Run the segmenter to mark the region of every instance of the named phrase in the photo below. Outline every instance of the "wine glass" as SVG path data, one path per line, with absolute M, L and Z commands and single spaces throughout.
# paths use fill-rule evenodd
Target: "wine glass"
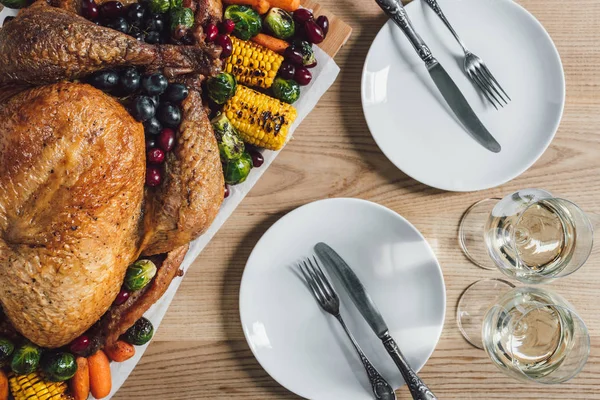
M 556 384 L 565 382 L 578 374 L 586 364 L 590 351 L 590 337 L 585 323 L 566 300 L 552 291 L 535 287 L 524 287 L 505 289 L 512 284 L 498 280 L 491 279 L 476 282 L 460 297 L 458 309 L 458 324 L 465 338 L 477 347 L 484 349 L 491 360 L 504 373 L 519 380 L 547 384 Z M 498 296 L 485 312 L 480 313 L 482 301 L 490 297 L 486 295 L 479 299 L 476 293 L 483 293 L 491 288 L 497 293 L 504 288 L 504 293 Z
M 571 274 L 580 268 L 587 260 L 593 248 L 594 223 L 595 216 L 587 214 L 571 201 L 553 196 L 550 192 L 538 189 L 522 189 L 501 199 L 487 199 L 474 204 L 464 214 L 459 227 L 459 243 L 466 256 L 474 263 L 482 268 L 491 269 L 497 268 L 508 276 L 530 285 L 545 282 Z

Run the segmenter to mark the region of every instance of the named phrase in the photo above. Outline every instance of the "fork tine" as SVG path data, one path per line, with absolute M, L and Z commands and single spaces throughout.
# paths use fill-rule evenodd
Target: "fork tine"
M 502 108 L 504 104 L 498 99 L 494 93 L 491 88 L 491 84 L 486 80 L 482 77 L 481 73 L 476 67 L 473 73 L 474 76 L 485 89 L 488 94 L 496 103 L 498 105 Z
M 471 80 L 476 83 L 480 90 L 491 104 L 494 106 L 497 111 L 499 109 L 498 108 L 496 104 L 489 95 L 486 89 L 475 76 L 471 70 L 470 71 L 469 69 L 468 74 Z
M 336 292 L 335 291 L 331 285 L 328 278 L 326 276 L 320 266 L 315 256 L 313 256 L 313 258 L 315 262 L 316 268 L 315 268 L 317 272 L 320 276 L 323 283 L 329 294 L 331 298 L 336 298 L 337 296 Z M 312 265 L 310 258 L 309 259 L 309 263 Z
M 485 71 L 483 67 L 484 64 L 480 64 L 478 70 L 480 78 L 487 84 L 488 88 L 488 90 L 493 90 L 498 96 L 505 104 L 508 104 L 508 102 L 500 93 L 497 89 L 492 80 L 491 81 L 485 72 Z
M 318 291 L 322 297 L 323 301 L 325 301 L 329 296 L 327 295 L 320 278 L 312 268 L 308 266 L 306 260 L 303 260 L 304 265 L 310 275 L 315 286 L 317 287 Z M 310 259 L 307 260 L 310 262 Z
M 304 268 L 301 261 L 298 265 L 310 289 L 318 303 L 321 304 L 322 300 L 318 291 L 317 287 L 315 285 L 314 280 L 310 275 L 308 271 L 305 271 L 305 266 Z
M 491 72 L 484 63 L 483 65 L 482 63 L 482 68 L 484 71 L 488 76 L 502 92 L 506 97 L 509 101 L 513 101 L 512 100 L 495 78 Z

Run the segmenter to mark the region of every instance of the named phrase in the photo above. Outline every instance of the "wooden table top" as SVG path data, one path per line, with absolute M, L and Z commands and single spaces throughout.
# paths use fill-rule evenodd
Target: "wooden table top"
M 520 188 L 537 187 L 559 193 L 574 201 L 587 211 L 600 213 L 600 19 L 600 0 L 517 0 L 536 16 L 550 33 L 561 55 L 566 75 L 567 99 L 563 120 L 551 146 L 537 163 L 520 177 L 498 188 L 476 193 L 451 193 L 430 188 L 413 180 L 394 167 L 379 150 L 367 129 L 360 102 L 361 71 L 370 44 L 385 20 L 374 1 L 320 0 L 321 4 L 355 28 L 352 37 L 336 58 L 342 70 L 336 82 L 296 132 L 294 140 L 289 144 L 189 270 L 153 342 L 137 367 L 115 398 L 120 399 L 290 399 L 297 398 L 270 378 L 255 360 L 244 338 L 239 319 L 238 296 L 240 281 L 246 260 L 255 244 L 268 227 L 290 210 L 312 201 L 329 197 L 356 197 L 373 201 L 395 210 L 413 223 L 425 236 L 433 248 L 442 266 L 447 290 L 447 306 L 445 326 L 437 348 L 421 372 L 422 377 L 441 399 L 600 399 L 600 280 L 600 254 L 575 274 L 548 285 L 570 300 L 587 323 L 591 333 L 592 349 L 588 364 L 576 378 L 565 384 L 548 387 L 520 383 L 503 375 L 488 359 L 483 351 L 473 348 L 462 338 L 455 321 L 456 302 L 465 287 L 479 278 L 501 276 L 500 272 L 478 269 L 463 256 L 457 244 L 457 226 L 462 213 L 473 202 L 486 197 L 498 197 Z M 406 388 L 398 390 L 399 399 L 411 399 Z

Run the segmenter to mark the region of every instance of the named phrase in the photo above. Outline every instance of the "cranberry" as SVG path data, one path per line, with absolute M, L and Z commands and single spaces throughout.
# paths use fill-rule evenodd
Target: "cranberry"
M 225 35 L 218 35 L 215 40 L 215 44 L 222 47 L 221 58 L 226 58 L 230 56 L 231 55 L 233 51 L 233 47 L 232 42 L 229 36 Z
M 125 9 L 122 3 L 118 1 L 109 1 L 104 3 L 100 7 L 100 13 L 104 18 L 109 19 L 114 19 L 123 15 L 125 11 Z
M 160 185 L 162 181 L 162 172 L 160 168 L 156 166 L 153 166 L 149 165 L 146 169 L 146 185 L 153 187 Z
M 303 24 L 309 21 L 313 20 L 314 17 L 312 12 L 310 10 L 302 8 L 300 8 L 295 11 L 294 10 L 293 16 L 294 20 L 300 24 Z
M 284 58 L 294 64 L 301 66 L 303 65 L 303 56 L 301 52 L 299 50 L 295 49 L 291 46 L 284 51 Z
M 259 151 L 252 149 L 248 151 L 252 159 L 253 165 L 253 167 L 258 168 L 262 166 L 264 162 L 264 157 Z
M 325 35 L 322 29 L 313 21 L 308 21 L 304 26 L 307 39 L 311 43 L 317 44 L 322 42 L 325 38 Z
M 90 340 L 88 336 L 84 335 L 81 336 L 72 341 L 69 347 L 70 351 L 77 354 L 84 352 L 88 348 L 90 344 Z
M 226 184 L 224 188 L 224 198 L 228 198 L 230 194 L 230 190 L 229 185 Z
M 159 164 L 163 163 L 165 158 L 165 154 L 163 150 L 159 148 L 152 148 L 154 149 L 150 149 L 147 153 L 147 159 L 149 163 L 154 164 Z
M 146 148 L 147 150 L 152 149 L 157 147 L 157 142 L 155 138 L 147 138 L 145 142 Z
M 287 79 L 292 79 L 294 78 L 295 70 L 295 65 L 288 61 L 284 61 L 281 66 L 279 70 L 279 74 L 282 78 Z
M 93 0 L 83 0 L 82 5 L 82 13 L 83 17 L 89 20 L 93 20 L 99 17 L 99 9 L 97 3 Z
M 130 292 L 125 289 L 121 289 L 116 298 L 114 301 L 115 306 L 116 305 L 120 305 L 126 302 L 130 295 Z
M 208 24 L 205 30 L 206 36 L 206 40 L 207 42 L 211 42 L 215 40 L 219 32 L 217 26 L 213 24 Z
M 226 34 L 231 34 L 235 28 L 235 23 L 234 21 L 230 19 L 227 19 L 223 21 L 220 26 L 221 33 Z
M 294 79 L 298 84 L 303 86 L 307 85 L 311 82 L 312 78 L 312 74 L 311 73 L 307 68 L 303 67 L 298 67 L 300 68 L 296 68 Z
M 315 22 L 320 27 L 326 37 L 329 29 L 329 21 L 327 17 L 323 15 L 317 18 Z
M 158 137 L 158 146 L 165 152 L 171 151 L 174 146 L 175 140 L 175 134 L 174 130 L 169 128 L 164 128 L 160 133 Z

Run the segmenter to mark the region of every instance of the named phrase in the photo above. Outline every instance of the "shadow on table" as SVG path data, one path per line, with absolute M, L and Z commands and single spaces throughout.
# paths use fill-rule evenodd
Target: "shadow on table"
M 292 209 L 289 209 L 266 217 L 249 232 L 242 240 L 228 263 L 228 268 L 225 274 L 221 302 L 221 311 L 223 328 L 227 337 L 227 343 L 232 353 L 237 355 L 235 360 L 239 363 L 239 368 L 245 372 L 254 385 L 261 387 L 265 393 L 269 394 L 268 398 L 285 399 L 296 399 L 300 398 L 281 386 L 267 374 L 254 357 L 244 338 L 239 316 L 239 293 L 241 280 L 245 265 L 256 243 L 271 225 Z

